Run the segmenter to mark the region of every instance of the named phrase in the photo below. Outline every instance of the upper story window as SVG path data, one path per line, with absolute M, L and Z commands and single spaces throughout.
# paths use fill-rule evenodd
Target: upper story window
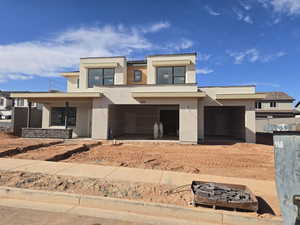
M 276 101 L 272 101 L 271 103 L 270 101 L 270 107 L 272 108 L 276 108 Z
M 3 106 L 4 104 L 4 99 L 2 98 L 0 98 L 0 106 Z
M 261 109 L 262 107 L 262 103 L 260 102 L 256 102 L 255 105 L 256 109 Z
M 134 75 L 134 82 L 138 82 L 142 81 L 142 72 L 139 70 L 135 70 L 133 71 Z
M 113 85 L 114 83 L 114 76 L 115 72 L 114 68 L 89 68 L 88 71 L 88 88 L 92 88 L 95 86 Z
M 172 67 L 157 67 L 157 84 L 184 84 L 185 82 L 185 78 L 186 68 L 183 66 L 176 66 Z

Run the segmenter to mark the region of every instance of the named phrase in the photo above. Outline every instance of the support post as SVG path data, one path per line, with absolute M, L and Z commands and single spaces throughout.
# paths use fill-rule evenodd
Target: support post
M 31 124 L 31 113 L 32 109 L 31 111 L 32 103 L 33 102 L 28 101 L 28 106 L 27 110 L 28 108 L 27 115 L 27 128 L 30 128 Z
M 69 115 L 69 102 L 65 102 L 65 129 L 69 128 L 68 127 Z

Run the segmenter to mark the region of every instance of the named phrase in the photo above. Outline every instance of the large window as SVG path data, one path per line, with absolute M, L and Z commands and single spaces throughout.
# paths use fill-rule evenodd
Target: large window
M 112 68 L 103 68 L 105 69 L 99 68 L 89 68 L 88 71 L 88 88 L 93 88 L 94 86 L 113 85 L 114 83 L 114 78 L 115 70 Z
M 4 104 L 4 98 L 0 98 L 0 106 L 3 106 Z
M 65 125 L 65 121 L 66 109 L 65 107 L 55 107 L 51 109 L 51 126 L 63 126 Z M 69 107 L 68 110 L 68 115 L 69 113 L 68 120 L 68 126 L 76 126 L 76 108 L 74 107 Z
M 26 104 L 25 103 L 24 99 L 16 99 L 16 103 L 15 101 L 17 107 L 22 107 Z
M 184 84 L 185 82 L 185 78 L 186 68 L 183 66 L 177 66 L 173 67 L 157 67 L 157 84 Z

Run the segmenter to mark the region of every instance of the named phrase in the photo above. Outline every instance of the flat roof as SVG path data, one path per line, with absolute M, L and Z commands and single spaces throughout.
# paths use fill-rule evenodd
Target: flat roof
M 174 56 L 189 55 L 197 55 L 197 53 L 195 52 L 191 52 L 193 53 L 181 53 L 167 54 L 159 54 L 149 55 L 146 57 L 150 57 L 165 56 Z
M 94 98 L 101 97 L 102 95 L 101 93 L 97 92 L 46 92 L 42 93 L 11 93 L 10 97 L 13 98 L 21 98 L 25 99 L 44 100 L 53 99 L 58 100 L 58 99 L 62 100 L 67 99 L 75 99 Z
M 132 96 L 135 98 L 201 98 L 206 96 L 207 95 L 203 92 L 132 92 Z

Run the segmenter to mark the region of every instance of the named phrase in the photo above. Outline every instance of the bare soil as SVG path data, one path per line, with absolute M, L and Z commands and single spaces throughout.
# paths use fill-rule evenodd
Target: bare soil
M 48 175 L 37 173 L 18 172 L 0 171 L 0 186 L 5 186 L 40 190 L 55 191 L 71 193 L 100 196 L 133 200 L 140 200 L 150 202 L 155 202 L 178 205 L 187 207 L 191 207 L 192 196 L 189 185 L 179 188 L 174 186 L 139 183 L 113 182 L 102 179 L 84 178 L 64 176 Z M 261 205 L 259 213 L 245 212 L 246 213 L 254 216 L 265 217 L 269 217 L 271 216 L 267 210 Z
M 107 142 L 100 146 L 94 147 L 90 151 L 72 155 L 70 158 L 63 160 L 66 162 L 95 164 L 100 165 L 119 166 L 141 168 L 167 170 L 182 172 L 208 174 L 221 176 L 247 178 L 265 180 L 274 180 L 274 165 L 273 146 L 256 144 L 240 143 L 229 145 L 184 145 L 168 143 L 125 143 L 117 145 L 113 145 Z

